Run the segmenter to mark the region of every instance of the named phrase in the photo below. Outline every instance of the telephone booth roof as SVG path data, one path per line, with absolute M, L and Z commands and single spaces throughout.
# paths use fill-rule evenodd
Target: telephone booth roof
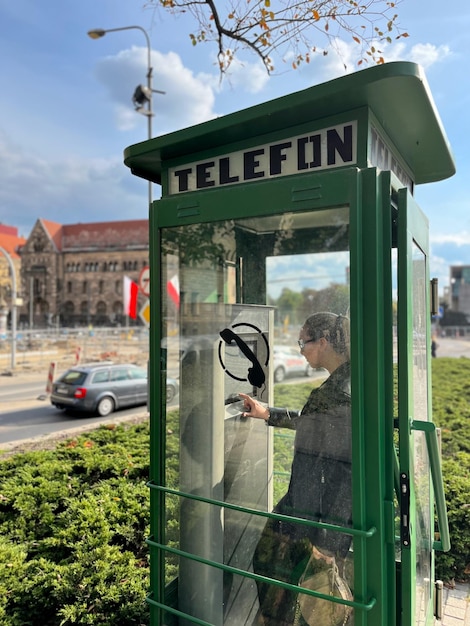
M 395 62 L 376 66 L 258 105 L 203 123 L 133 145 L 124 150 L 124 161 L 134 174 L 153 182 L 161 183 L 163 162 L 199 152 L 218 151 L 225 146 L 315 120 L 365 107 L 371 110 L 390 138 L 401 156 L 411 169 L 415 184 L 432 182 L 445 179 L 455 174 L 455 165 L 450 146 L 422 69 L 419 65 L 409 62 Z

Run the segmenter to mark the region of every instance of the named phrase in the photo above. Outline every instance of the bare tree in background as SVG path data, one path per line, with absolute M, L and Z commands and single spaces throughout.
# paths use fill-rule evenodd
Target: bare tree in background
M 394 40 L 409 36 L 398 26 L 398 15 L 395 11 L 399 2 L 390 2 L 383 0 L 366 0 L 362 3 L 351 0 L 151 0 L 147 6 L 161 6 L 174 14 L 189 13 L 194 17 L 197 29 L 189 35 L 194 46 L 201 42 L 216 42 L 218 49 L 217 57 L 221 74 L 226 71 L 239 51 L 243 49 L 251 50 L 261 59 L 268 73 L 274 70 L 273 54 L 277 53 L 288 59 L 294 69 L 303 63 L 309 63 L 314 54 L 327 55 L 327 45 L 334 46 L 338 38 L 351 38 L 358 46 L 358 65 L 368 62 L 384 63 L 381 47 Z

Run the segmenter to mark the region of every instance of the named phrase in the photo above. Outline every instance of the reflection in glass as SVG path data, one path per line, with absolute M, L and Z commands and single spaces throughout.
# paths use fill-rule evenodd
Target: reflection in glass
M 179 395 L 166 410 L 166 485 L 181 492 L 179 496 L 166 496 L 166 542 L 196 558 L 166 556 L 166 582 L 177 581 L 178 610 L 212 624 L 252 625 L 263 613 L 263 596 L 282 587 L 256 584 L 255 580 L 218 568 L 217 564 L 309 587 L 316 567 L 329 573 L 334 559 L 337 570 L 351 581 L 351 538 L 348 534 L 261 516 L 272 513 L 274 475 L 290 474 L 287 490 L 273 512 L 342 526 L 351 527 L 351 448 L 348 315 L 349 311 L 349 209 L 333 209 L 174 227 L 162 230 L 162 341 L 166 354 L 166 377 L 179 379 Z M 241 392 L 264 408 L 274 406 L 276 393 L 273 377 L 275 346 L 285 347 L 286 361 L 300 359 L 303 379 L 310 377 L 306 403 L 299 395 L 289 414 L 278 413 L 278 423 L 273 416 L 270 424 L 279 428 L 267 428 L 263 420 L 243 416 L 247 408 L 237 395 Z M 293 594 L 271 619 L 265 614 L 265 625 L 298 623 L 302 603 L 305 623 L 311 623 L 312 600 Z M 282 456 L 273 456 L 273 432 L 295 432 L 295 441 Z M 277 549 L 290 554 L 284 562 L 266 548 L 271 533 L 276 533 Z M 315 606 L 315 626 L 322 626 L 321 614 L 332 610 L 331 602 L 322 602 L 326 609 Z M 300 355 L 298 347 L 299 331 L 311 340 Z M 310 559 L 317 550 L 321 564 Z M 326 312 L 320 319 L 311 314 Z M 310 394 L 327 377 L 325 384 Z M 180 617 L 178 624 L 190 624 Z M 340 593 L 334 583 L 333 593 Z
M 431 474 L 424 432 L 413 431 L 414 478 L 416 499 L 416 520 L 415 529 L 416 551 L 416 623 L 424 623 L 425 612 L 429 604 L 431 592 L 431 556 L 432 540 L 431 533 L 433 528 L 430 491 L 430 478 Z M 414 242 L 413 250 L 413 414 L 417 420 L 428 421 L 427 337 L 426 274 L 425 255 Z

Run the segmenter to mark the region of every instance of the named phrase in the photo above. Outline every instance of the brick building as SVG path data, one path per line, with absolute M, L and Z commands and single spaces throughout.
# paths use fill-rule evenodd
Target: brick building
M 451 288 L 449 302 L 449 307 L 453 310 L 462 312 L 468 316 L 470 316 L 470 266 L 468 265 L 450 266 L 450 282 Z
M 6 330 L 10 322 L 12 285 L 10 260 L 14 268 L 16 281 L 17 296 L 19 295 L 21 280 L 20 272 L 21 264 L 19 253 L 20 248 L 26 242 L 25 238 L 18 236 L 18 228 L 0 224 L 0 248 L 8 254 L 8 259 L 3 252 L 0 255 L 0 335 Z
M 148 265 L 148 253 L 149 243 L 148 220 L 138 220 L 72 224 L 64 225 L 39 218 L 21 249 L 21 293 L 24 305 L 19 309 L 19 325 L 41 327 L 50 325 L 71 327 L 84 326 L 123 325 L 127 322 L 134 323 L 124 317 L 124 303 L 123 284 L 125 275 L 137 282 L 142 268 Z M 144 297 L 140 295 L 139 308 L 144 302 Z

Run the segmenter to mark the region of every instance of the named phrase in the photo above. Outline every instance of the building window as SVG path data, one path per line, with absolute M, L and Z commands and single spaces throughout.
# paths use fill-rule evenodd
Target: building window
M 102 281 L 99 281 L 99 294 L 103 294 L 104 292 L 104 281 L 100 280 Z
M 117 294 L 121 294 L 122 292 L 122 282 L 119 280 L 118 279 L 115 283 L 115 293 Z
M 85 294 L 87 293 L 87 289 L 88 285 L 87 281 L 83 281 L 82 288 L 82 293 Z
M 73 282 L 69 281 L 67 283 L 67 293 L 70 294 L 72 293 L 72 283 Z

